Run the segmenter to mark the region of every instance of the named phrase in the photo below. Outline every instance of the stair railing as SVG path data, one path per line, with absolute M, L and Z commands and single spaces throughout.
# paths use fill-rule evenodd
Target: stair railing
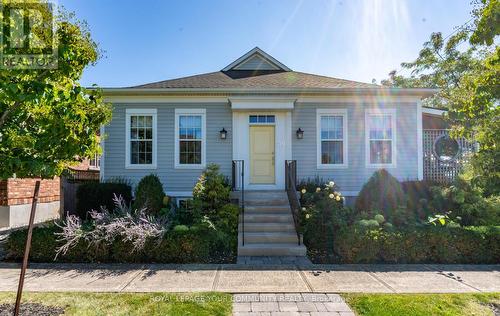
M 301 246 L 300 221 L 300 209 L 301 211 L 300 201 L 297 192 L 297 188 L 296 184 L 297 180 L 297 165 L 296 160 L 285 160 L 285 190 L 286 190 L 290 206 L 297 235 L 298 241 L 298 245 Z
M 245 243 L 245 218 L 244 220 L 245 212 L 245 201 L 244 178 L 244 160 L 232 160 L 232 191 L 240 191 L 240 198 L 239 200 L 241 224 L 242 240 L 242 247 Z

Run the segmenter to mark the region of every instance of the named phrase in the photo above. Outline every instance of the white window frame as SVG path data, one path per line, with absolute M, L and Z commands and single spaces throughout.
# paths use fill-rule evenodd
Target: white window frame
M 206 165 L 206 137 L 207 139 L 206 130 L 206 109 L 175 109 L 175 152 L 175 169 L 204 169 Z M 201 150 L 201 164 L 181 164 L 179 159 L 180 149 L 179 145 L 180 141 L 179 136 L 179 118 L 184 115 L 194 115 L 201 116 L 202 120 L 202 127 Z
M 347 109 L 317 109 L 316 114 L 316 129 L 317 133 L 316 137 L 317 147 L 317 169 L 331 169 L 348 168 L 348 116 Z M 343 140 L 342 138 L 343 146 L 343 164 L 323 164 L 321 158 L 321 142 L 322 144 L 321 135 L 321 116 L 343 116 Z
M 396 149 L 397 134 L 396 123 L 397 116 L 396 115 L 396 109 L 366 109 L 365 112 L 365 160 L 367 168 L 395 168 L 397 164 L 396 163 L 397 154 Z M 391 116 L 391 132 L 392 136 L 391 143 L 391 153 L 392 155 L 390 164 L 383 163 L 379 163 L 375 164 L 370 163 L 370 134 L 369 117 L 372 116 Z
M 125 169 L 157 169 L 157 109 L 126 109 L 126 122 L 125 126 L 126 142 Z M 130 118 L 133 116 L 152 116 L 153 139 L 152 144 L 152 164 L 132 164 L 130 160 L 130 153 L 131 149 L 130 144 L 131 141 L 130 136 Z

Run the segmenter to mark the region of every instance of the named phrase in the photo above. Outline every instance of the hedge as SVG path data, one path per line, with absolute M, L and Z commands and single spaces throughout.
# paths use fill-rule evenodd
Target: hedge
M 352 228 L 347 228 L 337 232 L 334 237 L 334 243 L 335 262 L 342 263 L 445 263 L 452 264 L 466 263 L 485 264 L 492 263 L 496 264 L 500 262 L 500 229 L 496 227 L 484 227 L 474 228 L 425 226 L 416 228 L 391 231 L 386 231 L 381 229 L 364 231 Z M 322 249 L 311 249 L 315 252 L 322 252 Z
M 70 262 L 89 263 L 100 262 L 123 263 L 129 262 L 146 263 L 224 263 L 234 261 L 234 251 L 224 248 L 221 252 L 221 244 L 226 246 L 225 240 L 229 239 L 226 235 L 210 230 L 194 227 L 183 230 L 170 230 L 161 240 L 148 240 L 143 251 L 131 252 L 132 244 L 116 239 L 111 245 L 103 245 L 97 249 L 82 241 L 70 250 L 67 254 L 58 256 L 55 261 L 56 249 L 62 244 L 54 233 L 60 232 L 61 228 L 55 225 L 34 227 L 30 258 L 30 262 Z M 11 233 L 5 245 L 6 259 L 12 261 L 21 261 L 24 253 L 24 247 L 28 230 L 19 230 Z
M 132 196 L 132 190 L 131 186 L 125 183 L 121 183 L 107 182 L 103 183 L 93 182 L 85 183 L 78 186 L 76 194 L 77 200 L 76 210 L 79 217 L 83 219 L 86 219 L 88 212 L 92 210 L 99 210 L 102 205 L 110 211 L 112 211 L 116 208 L 113 200 L 115 193 L 117 196 L 121 195 L 124 199 L 126 203 L 130 203 Z

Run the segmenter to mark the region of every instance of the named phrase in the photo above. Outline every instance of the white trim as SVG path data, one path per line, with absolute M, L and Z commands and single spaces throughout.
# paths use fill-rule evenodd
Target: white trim
M 365 166 L 368 168 L 395 168 L 397 165 L 396 161 L 397 153 L 397 135 L 396 122 L 397 118 L 396 113 L 396 109 L 394 108 L 388 109 L 372 108 L 370 109 L 365 109 Z M 391 150 L 392 158 L 390 164 L 374 164 L 370 163 L 370 145 L 368 117 L 373 115 L 391 115 L 391 130 L 392 135 L 391 142 Z
M 106 155 L 105 148 L 105 126 L 103 125 L 101 125 L 100 130 L 100 144 L 102 152 L 100 163 L 100 167 L 99 172 L 101 182 L 102 181 L 104 181 L 105 160 L 105 153 Z
M 244 160 L 245 166 L 244 171 L 245 177 L 244 181 L 246 190 L 280 190 L 284 189 L 285 180 L 284 175 L 284 161 L 292 158 L 292 117 L 291 112 L 287 111 L 233 111 L 233 139 L 238 141 L 233 141 L 233 159 Z M 258 114 L 275 115 L 275 184 L 250 184 L 250 161 L 249 138 L 250 140 L 249 130 L 251 125 L 249 122 L 249 115 L 260 115 Z
M 126 115 L 125 130 L 126 140 L 125 165 L 125 169 L 157 169 L 157 109 L 132 109 L 126 108 Z M 131 164 L 130 161 L 130 117 L 136 115 L 152 116 L 153 139 L 152 144 L 152 164 Z
M 268 110 L 266 109 L 273 110 L 293 110 L 294 106 L 294 101 L 282 101 L 272 100 L 260 101 L 246 100 L 244 101 L 231 99 L 231 108 L 234 110 Z
M 422 112 L 423 112 L 422 102 L 418 100 L 417 105 L 417 160 L 418 180 L 423 180 L 423 126 L 423 116 Z
M 430 115 L 437 116 L 441 117 L 449 111 L 445 110 L 436 109 L 425 107 L 422 106 L 421 114 L 422 113 Z
M 251 50 L 230 64 L 221 70 L 223 71 L 227 71 L 237 67 L 239 65 L 244 62 L 248 59 L 252 57 L 253 55 L 257 54 L 264 58 L 265 60 L 281 69 L 286 71 L 290 71 L 292 70 L 277 60 L 273 57 L 257 47 L 256 47 Z
M 317 161 L 317 169 L 329 169 L 348 168 L 348 117 L 347 109 L 324 109 L 318 108 L 316 111 L 316 127 Z M 343 116 L 343 140 L 342 138 L 343 146 L 343 164 L 322 164 L 321 159 L 321 116 Z
M 206 108 L 188 109 L 181 109 L 175 108 L 175 127 L 174 131 L 175 135 L 175 145 L 174 156 L 175 154 L 174 162 L 175 160 L 174 169 L 204 169 L 206 165 L 206 141 L 207 137 L 206 132 Z M 183 115 L 192 115 L 201 116 L 202 122 L 202 127 L 201 150 L 201 164 L 181 164 L 179 161 L 179 117 Z

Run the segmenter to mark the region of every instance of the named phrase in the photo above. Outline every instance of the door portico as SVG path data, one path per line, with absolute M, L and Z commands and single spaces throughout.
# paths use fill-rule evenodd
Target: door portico
M 284 109 L 273 109 L 273 104 L 264 101 L 258 103 L 258 108 L 243 109 L 239 103 L 239 107 L 234 107 L 235 102 L 233 100 L 233 159 L 245 161 L 244 179 L 245 185 L 245 189 L 252 190 L 281 190 L 285 188 L 285 160 L 289 160 L 292 156 L 291 140 L 292 135 L 291 108 L 293 108 L 293 101 L 287 103 L 288 108 Z M 267 116 L 268 120 L 259 122 L 255 122 L 255 116 L 260 117 Z

